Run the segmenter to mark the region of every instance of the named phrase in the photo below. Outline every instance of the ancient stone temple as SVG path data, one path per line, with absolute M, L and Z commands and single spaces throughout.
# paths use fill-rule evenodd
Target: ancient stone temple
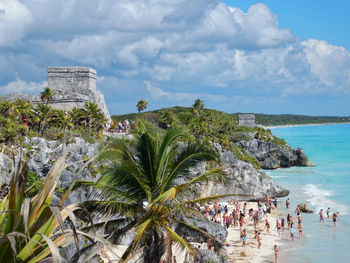
M 89 101 L 96 103 L 105 116 L 107 120 L 111 121 L 110 115 L 106 106 L 103 94 L 96 89 L 96 85 L 97 77 L 96 70 L 88 67 L 48 67 L 48 86 L 55 94 L 49 104 L 53 108 L 69 111 L 75 107 L 83 108 L 85 102 Z M 4 99 L 14 100 L 18 98 L 28 99 L 34 103 L 41 102 L 39 94 L 35 96 L 25 95 L 9 95 Z
M 255 127 L 256 126 L 255 121 L 255 115 L 251 114 L 239 114 L 238 117 L 238 125 L 241 126 Z

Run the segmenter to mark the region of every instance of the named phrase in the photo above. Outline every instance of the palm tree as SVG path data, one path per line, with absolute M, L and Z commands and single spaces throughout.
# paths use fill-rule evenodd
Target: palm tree
M 51 101 L 52 101 L 53 97 L 55 94 L 55 92 L 49 88 L 48 87 L 42 92 L 41 92 L 40 96 L 41 100 L 47 104 Z
M 97 104 L 94 103 L 89 101 L 84 103 L 84 108 L 86 112 L 85 111 L 86 118 L 86 122 L 89 126 L 90 129 L 95 123 L 96 120 L 96 122 L 101 119 L 101 115 L 103 116 L 100 109 L 99 109 Z
M 38 103 L 35 108 L 35 112 L 38 118 L 39 122 L 39 132 L 42 136 L 43 135 L 45 127 L 50 117 L 51 111 L 50 107 L 42 103 Z
M 21 99 L 17 99 L 15 103 L 15 106 L 16 112 L 18 115 L 21 121 L 23 121 L 25 117 L 29 117 L 27 116 L 31 113 L 32 105 L 29 101 Z
M 148 102 L 145 100 L 139 100 L 137 103 L 136 108 L 137 106 L 138 112 L 139 113 L 147 108 Z
M 193 111 L 195 115 L 196 114 L 198 116 L 200 115 L 204 107 L 204 101 L 199 99 L 196 99 L 192 107 L 193 107 Z
M 82 204 L 89 211 L 99 213 L 107 217 L 114 216 L 115 219 L 100 223 L 94 226 L 106 226 L 108 237 L 115 241 L 123 234 L 134 227 L 136 236 L 121 258 L 127 260 L 136 256 L 140 257 L 139 262 L 158 262 L 166 249 L 169 260 L 172 242 L 173 243 L 188 251 L 193 257 L 196 251 L 189 242 L 174 231 L 174 225 L 177 224 L 193 230 L 210 239 L 216 247 L 220 248 L 221 244 L 216 241 L 214 237 L 190 224 L 186 223 L 183 218 L 192 215 L 201 216 L 198 210 L 194 208 L 193 204 L 226 196 L 222 195 L 195 198 L 194 191 L 196 183 L 211 180 L 225 180 L 225 174 L 220 167 L 196 176 L 191 175 L 190 169 L 194 167 L 201 161 L 211 161 L 219 164 L 219 154 L 215 151 L 202 144 L 194 143 L 180 143 L 179 139 L 188 137 L 182 130 L 170 129 L 161 140 L 154 139 L 147 131 L 139 131 L 135 136 L 135 140 L 130 144 L 121 139 L 113 141 L 100 153 L 99 159 L 108 161 L 110 165 L 97 182 L 78 181 L 77 185 L 91 186 L 99 190 L 98 200 L 91 200 Z

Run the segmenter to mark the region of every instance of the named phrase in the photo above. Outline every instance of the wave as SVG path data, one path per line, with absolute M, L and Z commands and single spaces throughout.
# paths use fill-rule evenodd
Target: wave
M 322 189 L 317 185 L 312 184 L 308 184 L 303 187 L 303 188 L 305 195 L 306 193 L 307 198 L 306 200 L 315 211 L 317 214 L 320 209 L 324 209 L 324 214 L 329 206 L 332 212 L 338 211 L 341 215 L 350 214 L 350 207 L 339 203 L 329 198 L 334 195 L 334 191 Z

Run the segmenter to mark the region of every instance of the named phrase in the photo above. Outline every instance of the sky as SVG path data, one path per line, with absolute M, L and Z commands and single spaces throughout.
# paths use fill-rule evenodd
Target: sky
M 47 66 L 83 66 L 95 68 L 98 74 L 97 88 L 104 93 L 109 111 L 113 114 L 136 112 L 136 104 L 139 99 L 147 99 L 149 110 L 173 106 L 191 106 L 196 98 L 204 100 L 205 107 L 230 112 L 249 112 L 275 114 L 287 113 L 311 115 L 333 115 L 350 116 L 350 37 L 348 33 L 350 1 L 344 0 L 331 1 L 327 0 L 265 0 L 260 1 L 248 0 L 130 0 L 83 0 L 0 0 L 0 95 L 15 93 L 39 94 L 47 84 Z

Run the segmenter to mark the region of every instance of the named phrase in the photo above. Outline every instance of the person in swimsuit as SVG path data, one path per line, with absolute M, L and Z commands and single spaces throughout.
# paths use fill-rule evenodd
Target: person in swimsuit
M 292 241 L 294 241 L 294 231 L 293 224 L 291 224 L 290 229 L 290 233 Z
M 297 217 L 298 223 L 299 224 L 303 223 L 302 222 L 302 219 L 300 215 Z
M 246 231 L 244 228 L 242 235 L 242 246 L 245 247 L 246 241 Z
M 299 239 L 302 239 L 302 227 L 303 229 L 301 222 L 298 226 L 299 234 Z
M 285 224 L 285 220 L 283 217 L 281 220 L 281 226 L 283 232 L 284 230 Z
M 265 227 L 266 229 L 266 234 L 270 234 L 270 224 L 268 220 L 266 219 Z
M 322 221 L 324 224 L 323 210 L 321 209 L 319 213 L 320 219 L 320 223 Z
M 288 228 L 289 230 L 290 222 L 290 214 L 287 214 L 287 222 Z
M 279 249 L 277 245 L 274 245 L 275 260 L 275 263 L 277 263 L 278 257 Z
M 279 238 L 280 236 L 280 232 L 281 226 L 278 220 L 276 220 L 276 227 Z
M 256 235 L 256 237 L 258 244 L 258 249 L 260 249 L 261 245 L 261 240 L 260 233 L 259 231 Z
M 286 207 L 288 210 L 289 207 L 289 203 L 290 205 L 289 201 L 289 197 L 286 201 Z
M 332 216 L 334 227 L 336 227 L 337 219 L 339 212 L 333 213 L 333 216 Z
M 330 218 L 330 208 L 328 206 L 327 213 L 327 218 Z

